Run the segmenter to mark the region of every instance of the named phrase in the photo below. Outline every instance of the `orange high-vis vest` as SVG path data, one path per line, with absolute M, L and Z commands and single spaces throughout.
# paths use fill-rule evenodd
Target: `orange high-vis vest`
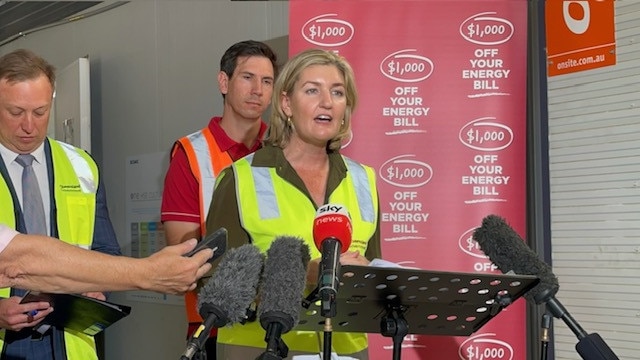
M 174 145 L 171 155 L 173 157 L 178 146 L 182 146 L 187 156 L 191 172 L 197 180 L 199 185 L 200 213 L 200 226 L 202 238 L 206 233 L 205 223 L 211 201 L 217 175 L 226 167 L 232 164 L 233 161 L 228 153 L 221 151 L 213 136 L 209 128 L 205 127 L 204 129 L 186 136 L 178 140 Z M 193 291 L 185 293 L 185 301 L 188 323 L 199 323 L 203 321 L 197 310 L 197 291 Z

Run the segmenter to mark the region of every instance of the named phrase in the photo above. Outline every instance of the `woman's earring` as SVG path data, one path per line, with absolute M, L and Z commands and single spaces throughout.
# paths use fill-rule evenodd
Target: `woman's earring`
M 292 125 L 291 118 L 289 117 L 287 117 L 287 125 L 288 127 L 292 127 Z
M 342 119 L 341 124 L 341 126 L 344 126 L 345 122 L 344 119 Z

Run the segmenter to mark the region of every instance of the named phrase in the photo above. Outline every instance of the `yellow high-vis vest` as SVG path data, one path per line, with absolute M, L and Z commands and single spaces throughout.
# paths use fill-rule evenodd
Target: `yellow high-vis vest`
M 55 140 L 48 139 L 50 146 L 53 163 L 54 183 L 53 193 L 57 211 L 56 219 L 59 239 L 67 243 L 86 249 L 90 249 L 92 244 L 95 221 L 97 187 L 99 182 L 97 166 L 91 157 L 83 150 Z M 67 360 L 97 360 L 95 344 L 93 337 L 77 332 L 65 329 L 64 335 Z M 15 229 L 17 211 L 13 208 L 14 203 L 8 185 L 0 175 L 0 203 L 4 204 L 0 208 L 0 222 Z M 4 328 L 0 332 L 0 349 L 4 349 L 6 332 Z M 1 288 L 0 297 L 7 299 L 10 295 L 10 288 Z
M 321 252 L 315 247 L 312 231 L 316 210 L 310 199 L 289 183 L 280 179 L 274 168 L 251 166 L 253 154 L 233 163 L 239 214 L 242 226 L 250 235 L 252 243 L 265 254 L 276 237 L 289 236 L 301 238 L 309 247 L 311 259 L 321 257 Z M 378 201 L 374 170 L 343 156 L 347 169 L 347 175 L 329 197 L 329 202 L 345 205 L 351 217 L 354 240 L 348 250 L 365 254 L 368 240 L 373 236 L 377 227 Z M 218 342 L 240 346 L 265 347 L 265 331 L 257 321 L 246 324 L 220 328 L 218 334 Z M 298 331 L 294 329 L 281 337 L 291 350 L 313 353 L 320 353 L 322 349 L 319 344 L 322 337 L 322 332 Z M 352 354 L 364 350 L 368 346 L 366 334 L 358 333 L 335 332 L 332 336 L 333 350 L 342 355 Z

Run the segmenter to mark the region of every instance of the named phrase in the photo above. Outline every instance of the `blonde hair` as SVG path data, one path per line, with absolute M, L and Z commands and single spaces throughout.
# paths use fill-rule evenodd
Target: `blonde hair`
M 268 144 L 282 148 L 286 147 L 292 137 L 293 127 L 288 125 L 288 117 L 283 111 L 280 98 L 282 94 L 291 95 L 295 85 L 300 78 L 302 72 L 308 67 L 318 65 L 328 65 L 335 66 L 344 78 L 346 101 L 346 109 L 342 125 L 338 134 L 328 142 L 327 149 L 332 151 L 340 149 L 343 140 L 349 136 L 350 132 L 351 117 L 357 103 L 357 96 L 354 73 L 346 59 L 333 52 L 319 49 L 311 49 L 300 52 L 285 64 L 275 82 L 272 103 L 273 108 L 270 119 L 269 133 L 264 141 Z

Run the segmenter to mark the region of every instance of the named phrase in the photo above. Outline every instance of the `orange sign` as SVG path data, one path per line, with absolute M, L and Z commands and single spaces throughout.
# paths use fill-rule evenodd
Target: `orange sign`
M 580 1 L 558 0 L 547 0 L 545 6 L 548 76 L 558 75 L 613 65 L 616 63 L 614 0 L 596 0 Z

